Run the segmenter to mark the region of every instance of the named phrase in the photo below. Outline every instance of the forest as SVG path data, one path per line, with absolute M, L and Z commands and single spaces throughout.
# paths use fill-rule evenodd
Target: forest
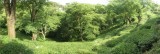
M 56 2 L 51 1 L 47 0 L 0 0 L 0 54 L 160 54 L 160 5 L 155 3 L 151 0 L 109 0 L 109 3 L 105 5 L 101 4 L 95 4 L 81 3 L 77 2 L 67 3 L 66 5 L 62 5 Z M 96 0 L 99 1 L 101 0 Z

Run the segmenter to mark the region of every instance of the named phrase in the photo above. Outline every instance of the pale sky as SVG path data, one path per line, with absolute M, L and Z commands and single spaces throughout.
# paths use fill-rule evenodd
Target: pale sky
M 154 2 L 160 5 L 160 0 L 153 0 Z
M 83 3 L 96 4 L 107 4 L 108 2 L 108 0 L 49 0 L 52 1 L 56 2 L 63 5 L 65 5 L 67 3 L 78 2 L 79 3 Z
M 96 4 L 105 4 L 103 5 L 108 4 L 108 0 L 51 0 L 49 1 L 53 1 L 58 3 L 64 5 L 67 3 L 78 2 L 79 3 L 83 3 Z M 154 3 L 160 4 L 160 0 L 153 0 L 153 2 L 156 2 Z

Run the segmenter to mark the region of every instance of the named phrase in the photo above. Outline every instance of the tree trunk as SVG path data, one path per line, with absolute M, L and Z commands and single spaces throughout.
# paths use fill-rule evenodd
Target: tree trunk
M 127 24 L 126 20 L 124 19 L 123 25 Z
M 138 27 L 141 20 L 141 15 L 139 14 L 137 18 L 138 18 L 137 26 L 135 27 Z
M 47 25 L 46 27 L 45 25 L 43 33 L 44 40 L 46 40 L 47 29 Z
M 15 39 L 16 35 L 15 30 L 15 20 L 16 16 L 15 18 L 16 5 L 16 0 L 4 0 L 4 5 L 7 19 L 7 25 L 8 31 L 8 35 L 11 39 Z
M 36 17 L 36 13 L 35 6 L 36 5 L 32 4 L 32 7 L 30 11 L 31 13 L 30 14 L 31 18 L 31 22 L 34 23 Z M 32 32 L 32 40 L 36 40 L 37 38 L 37 33 Z
M 32 33 L 32 40 L 36 40 L 37 38 L 37 33 Z
M 31 22 L 34 22 L 35 21 L 36 13 L 34 5 L 32 5 L 31 17 Z
M 43 37 L 43 40 L 46 40 L 46 36 L 45 38 L 47 32 L 46 31 L 47 27 L 45 25 L 43 29 L 42 27 L 40 34 L 41 33 Z
M 46 36 L 45 38 L 46 35 L 42 32 L 43 39 L 46 40 Z
M 141 20 L 142 15 L 141 17 L 142 10 L 140 10 L 145 8 L 144 4 L 143 7 L 140 9 L 139 9 L 137 13 L 138 13 L 137 19 L 138 18 L 137 26 L 135 27 L 138 27 Z
M 127 17 L 127 19 L 129 23 L 130 25 L 132 21 L 131 21 L 130 17 Z

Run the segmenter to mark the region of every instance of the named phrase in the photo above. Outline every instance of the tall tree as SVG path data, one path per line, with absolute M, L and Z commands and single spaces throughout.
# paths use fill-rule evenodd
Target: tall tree
M 109 13 L 109 17 L 111 14 L 111 13 L 115 13 L 111 15 L 115 15 L 113 16 L 111 16 L 113 19 L 117 18 L 118 19 L 119 18 L 124 21 L 124 24 L 129 24 L 133 22 L 133 19 L 137 19 L 138 20 L 137 24 L 137 26 L 140 21 L 141 21 L 142 15 L 142 13 L 149 11 L 150 10 L 149 6 L 150 7 L 152 2 L 150 1 L 152 0 L 122 0 L 124 1 L 120 0 L 111 0 L 110 4 L 106 7 L 108 7 L 107 10 L 110 14 Z
M 48 1 L 46 0 L 20 0 L 20 2 L 22 6 L 20 6 L 24 8 L 24 9 L 29 11 L 30 15 L 30 20 L 32 24 L 37 23 L 35 22 L 37 19 L 37 14 L 42 8 L 42 7 L 45 3 L 46 2 Z M 34 28 L 34 31 L 31 32 L 32 34 L 32 40 L 36 40 L 37 36 L 38 31 L 37 33 L 35 30 L 39 30 L 36 28 Z
M 45 38 L 47 34 L 47 33 L 51 31 L 55 31 L 59 25 L 60 23 L 60 19 L 63 17 L 60 17 L 64 14 L 63 13 L 62 11 L 61 13 L 59 8 L 62 6 L 57 3 L 53 2 L 45 2 L 47 3 L 43 6 L 43 10 L 42 10 L 37 14 L 38 18 L 41 18 L 37 20 L 40 22 L 40 25 L 38 29 L 39 31 L 42 35 L 44 40 L 47 38 Z
M 47 36 L 48 32 L 56 30 L 56 29 L 59 25 L 60 24 L 60 20 L 62 13 L 61 13 L 59 8 L 62 6 L 57 3 L 53 2 L 49 2 L 45 0 L 36 0 L 38 1 L 31 0 L 21 0 L 20 3 L 22 3 L 16 6 L 20 7 L 16 10 L 18 11 L 17 15 L 19 16 L 16 16 L 22 19 L 17 19 L 17 21 L 16 25 L 18 29 L 18 30 L 25 31 L 27 33 L 32 33 L 32 40 L 36 40 L 37 36 L 43 36 L 44 41 L 46 39 L 45 37 Z
M 58 33 L 54 35 L 56 35 L 55 39 L 56 38 L 60 39 L 60 41 L 78 41 L 91 40 L 95 39 L 99 33 L 100 33 L 99 28 L 100 23 L 105 19 L 103 19 L 104 17 L 102 15 L 95 13 L 95 6 L 90 4 L 76 3 L 70 3 L 72 4 L 68 4 L 66 8 L 66 13 L 65 17 L 61 20 L 61 27 L 56 31 L 59 31 L 55 33 Z M 104 13 L 102 12 L 97 10 L 98 13 Z
M 15 28 L 15 24 L 16 20 L 15 22 L 16 18 L 15 13 L 16 15 L 15 11 L 16 13 L 16 0 L 4 0 L 4 5 L 7 19 L 7 22 L 8 34 L 11 39 L 15 39 L 16 35 Z
M 0 12 L 2 10 L 3 6 L 2 0 L 0 0 Z
M 0 0 L 0 12 L 2 8 L 2 0 Z M 1 21 L 1 17 L 0 19 Z M 1 31 L 0 33 L 1 35 Z
M 151 11 L 152 7 L 154 7 L 153 3 L 154 4 L 152 1 L 153 0 L 137 0 L 137 5 L 138 3 L 136 10 L 136 11 L 138 15 L 137 14 L 138 23 L 137 21 L 137 26 L 139 26 L 139 24 L 142 18 L 143 13 L 149 11 Z

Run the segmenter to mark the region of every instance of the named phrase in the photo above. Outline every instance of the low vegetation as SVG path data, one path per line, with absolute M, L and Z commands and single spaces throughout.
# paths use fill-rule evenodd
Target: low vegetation
M 160 10 L 159 5 L 152 2 L 152 0 L 122 0 L 124 1 L 118 0 L 110 0 L 109 4 L 105 5 L 96 4 L 96 5 L 91 4 L 79 3 L 75 2 L 68 4 L 64 6 L 57 3 L 46 0 L 0 0 L 0 50 L 0 54 L 159 54 L 160 52 L 160 18 L 159 13 L 160 15 Z

